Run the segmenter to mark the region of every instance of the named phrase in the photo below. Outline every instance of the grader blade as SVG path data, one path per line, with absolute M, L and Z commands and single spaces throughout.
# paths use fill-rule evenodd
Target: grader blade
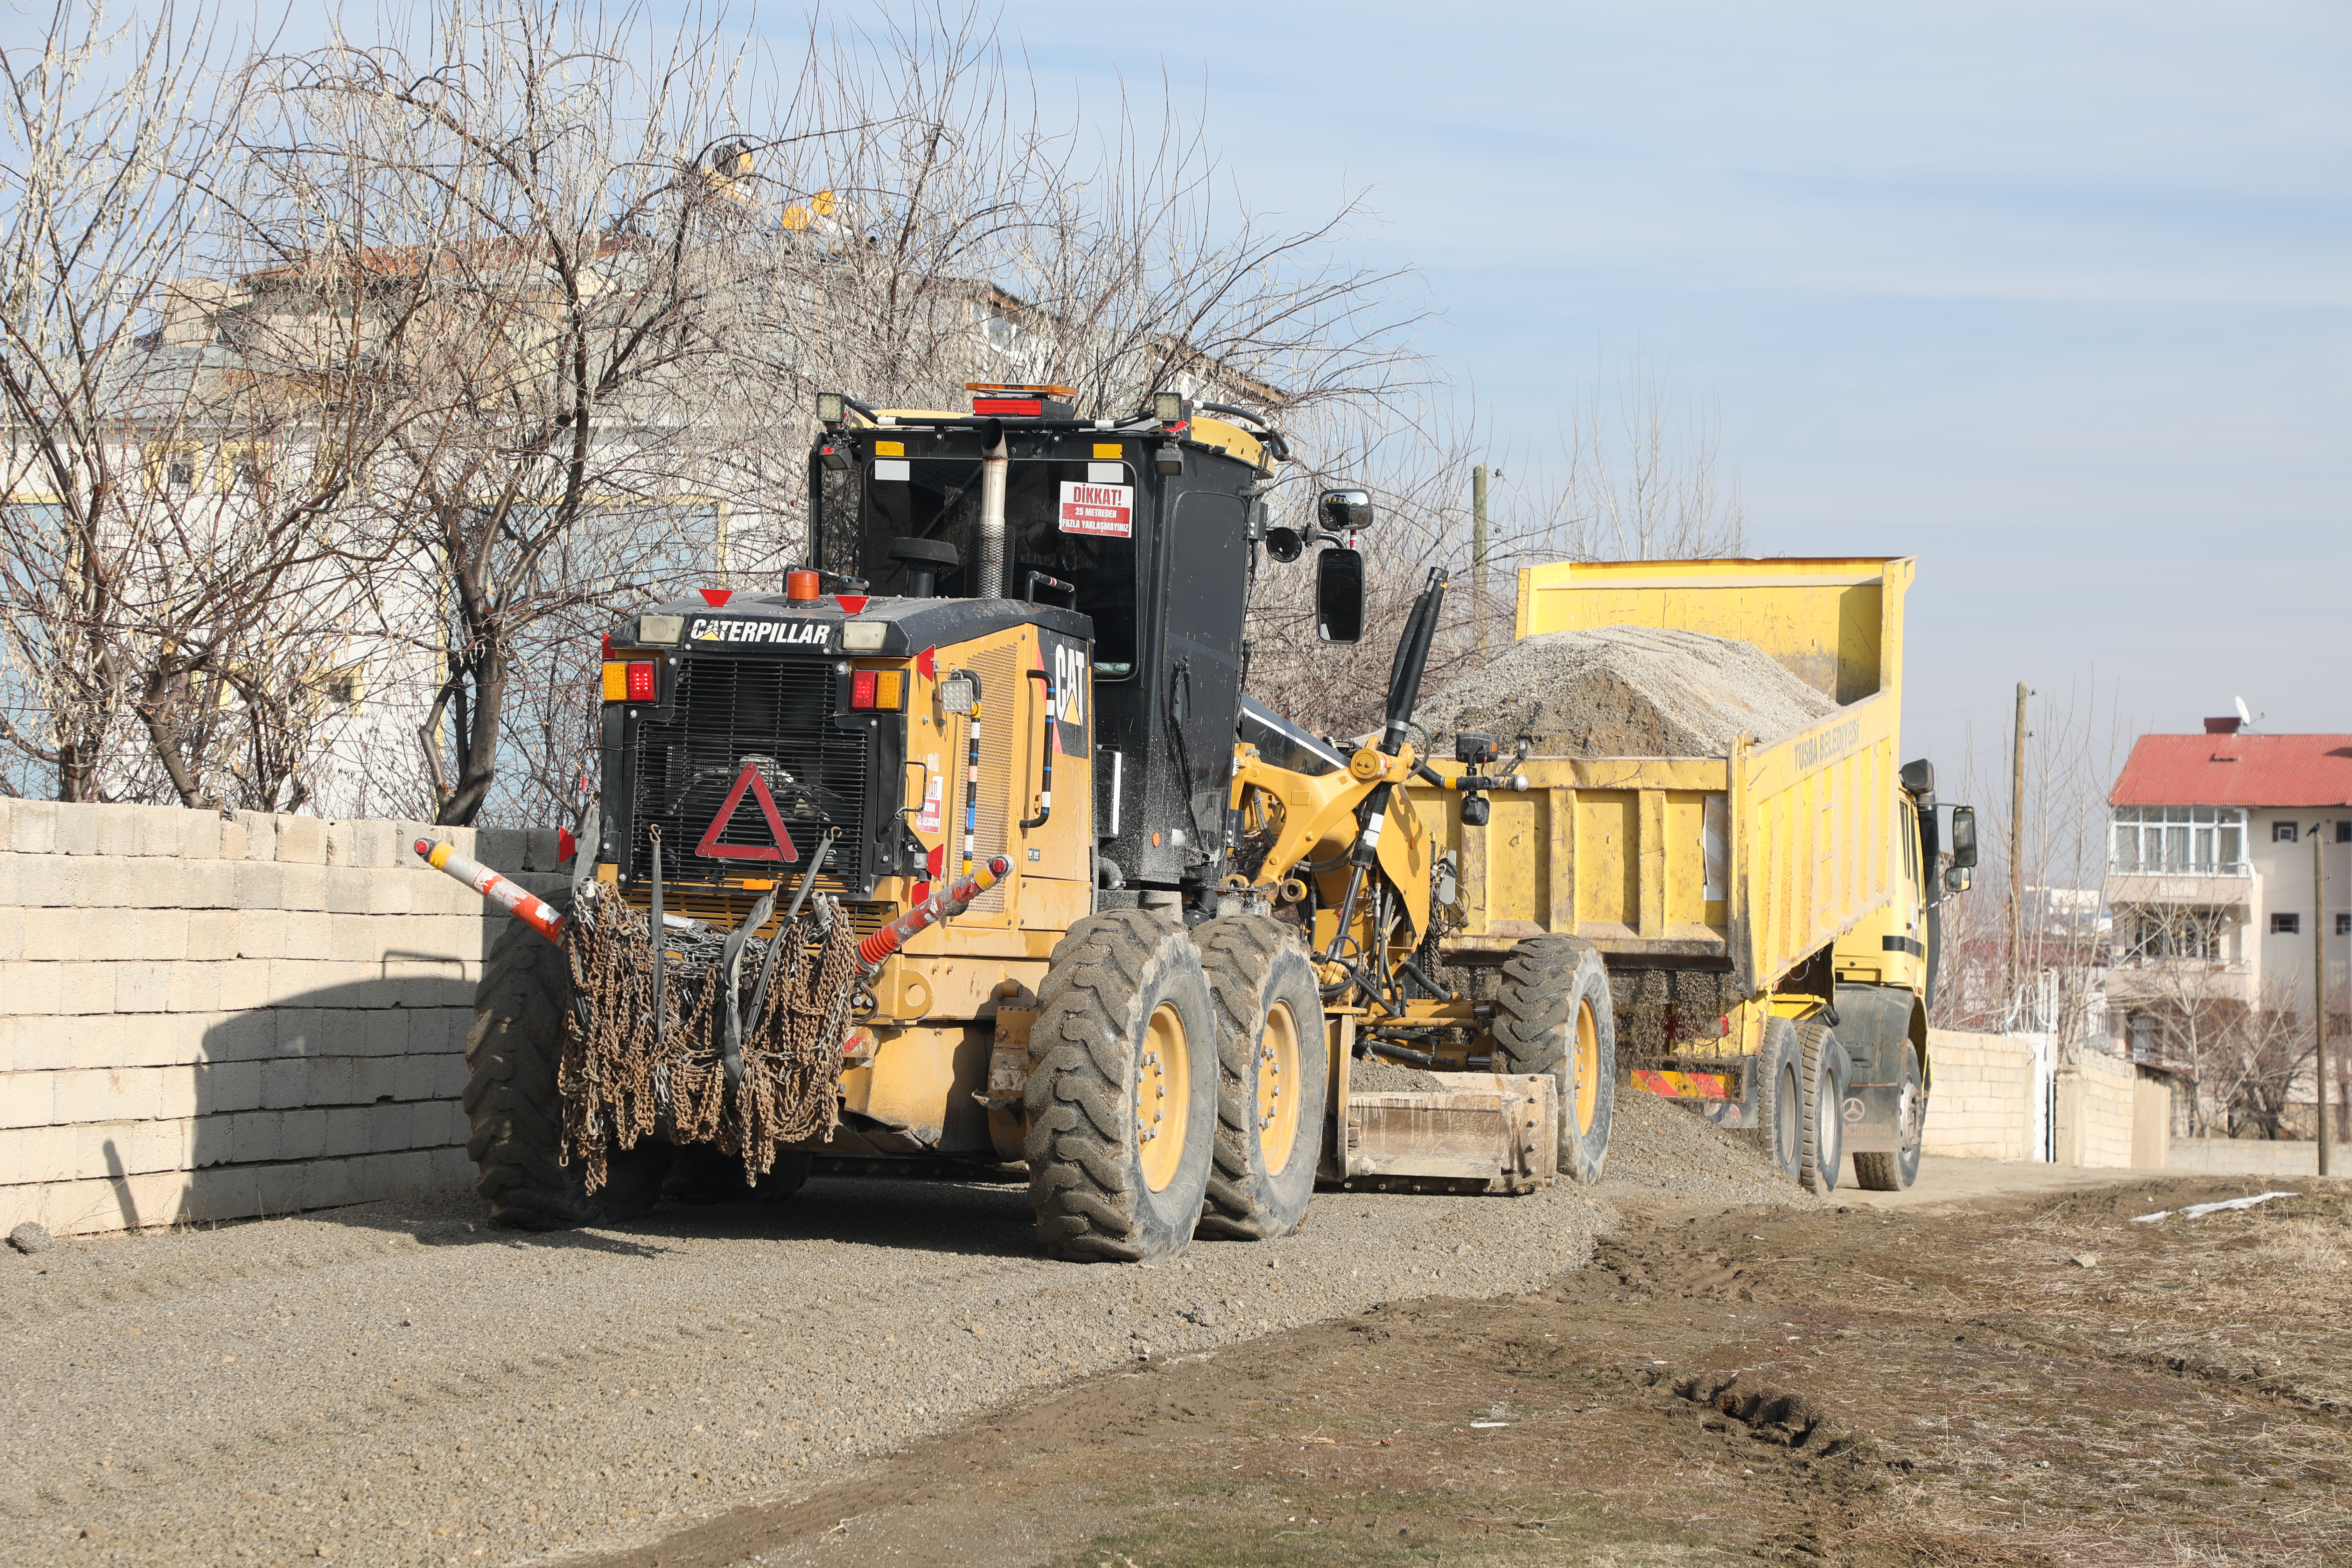
M 1436 1073 L 1444 1089 L 1419 1091 L 1352 1091 L 1348 1100 L 1345 1134 L 1346 1176 L 1377 1190 L 1441 1190 L 1517 1194 L 1552 1185 L 1558 1170 L 1558 1082 L 1549 1074 Z

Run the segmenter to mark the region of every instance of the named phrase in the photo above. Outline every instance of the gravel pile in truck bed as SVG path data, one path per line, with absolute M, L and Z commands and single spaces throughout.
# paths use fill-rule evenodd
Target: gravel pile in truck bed
M 1739 732 L 1769 741 L 1835 711 L 1835 703 L 1748 643 L 1687 631 L 1632 626 L 1535 635 L 1514 641 L 1482 668 L 1421 702 L 1414 716 L 1437 754 L 1451 754 L 1451 736 L 1463 730 L 1494 733 L 1506 749 L 1524 735 L 1538 756 L 1625 757 L 1727 756 Z

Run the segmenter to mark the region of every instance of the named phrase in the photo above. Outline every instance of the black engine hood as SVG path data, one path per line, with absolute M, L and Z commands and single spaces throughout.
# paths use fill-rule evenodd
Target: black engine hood
M 1006 599 L 917 598 L 890 596 L 826 595 L 814 601 L 789 602 L 782 595 L 736 595 L 717 607 L 698 595 L 656 603 L 614 630 L 614 644 L 649 646 L 638 634 L 638 625 L 648 616 L 680 616 L 684 628 L 675 646 L 683 652 L 757 654 L 793 651 L 828 655 L 844 653 L 840 628 L 851 622 L 885 626 L 880 647 L 856 650 L 857 657 L 910 657 L 926 647 L 951 645 L 1012 626 L 1030 624 L 1081 640 L 1093 640 L 1091 617 L 1062 607 Z

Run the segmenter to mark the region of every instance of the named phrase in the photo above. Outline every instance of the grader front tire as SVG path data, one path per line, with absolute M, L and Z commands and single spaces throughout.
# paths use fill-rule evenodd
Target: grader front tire
M 1550 1074 L 1559 1083 L 1560 1108 L 1559 1169 L 1580 1184 L 1599 1181 L 1605 1164 L 1615 1097 L 1614 1006 L 1601 955 L 1591 943 L 1571 936 L 1550 934 L 1519 942 L 1502 968 L 1492 1029 L 1498 1070 L 1514 1074 Z
M 1177 1255 L 1189 1242 L 1201 1217 L 1216 1127 L 1218 1026 L 1199 955 L 1185 931 L 1141 910 L 1118 910 L 1083 919 L 1057 943 L 1039 994 L 1040 1012 L 1030 1031 L 1031 1068 L 1024 1098 L 1030 1122 L 1024 1146 L 1039 1240 L 1051 1255 L 1071 1260 L 1155 1261 Z
M 1289 1234 L 1301 1223 L 1313 1194 L 1328 1088 L 1322 1006 L 1315 970 L 1285 925 L 1259 916 L 1218 919 L 1198 928 L 1198 944 L 1218 1019 L 1219 1079 L 1213 1165 L 1200 1234 L 1245 1240 L 1267 1239 Z
M 462 1102 L 470 1121 L 468 1153 L 478 1166 L 477 1191 L 490 1203 L 494 1223 L 531 1230 L 551 1230 L 620 1222 L 641 1216 L 657 1201 L 668 1151 L 643 1145 L 610 1158 L 607 1184 L 593 1194 L 586 1192 L 579 1162 L 562 1162 L 562 1118 L 556 1080 L 572 986 L 564 952 L 521 921 L 511 921 L 496 944 L 476 994 L 475 1019 L 465 1047 L 469 1076 Z

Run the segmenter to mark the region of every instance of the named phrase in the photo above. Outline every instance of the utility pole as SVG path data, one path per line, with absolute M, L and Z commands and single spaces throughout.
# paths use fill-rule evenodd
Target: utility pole
M 2327 1112 L 2328 1106 L 2325 944 L 2322 922 L 2326 910 L 2324 893 L 2324 823 L 2314 823 L 2311 834 L 2314 868 L 2313 922 L 2314 978 L 2313 984 L 2316 1081 L 2316 1172 L 2322 1177 L 2329 1174 Z
M 2019 1004 L 2023 964 L 2022 940 L 2024 921 L 2022 847 L 2023 843 L 2025 765 L 2023 747 L 2027 733 L 2028 685 L 2021 680 L 2016 687 L 2014 734 L 2012 747 L 2012 786 L 2009 839 L 2010 906 L 2009 956 L 2009 994 L 2012 1007 Z
M 1486 555 L 1487 552 L 1487 467 L 1482 463 L 1473 468 L 1473 514 L 1471 563 L 1474 637 L 1476 652 L 1483 660 L 1488 650 Z

